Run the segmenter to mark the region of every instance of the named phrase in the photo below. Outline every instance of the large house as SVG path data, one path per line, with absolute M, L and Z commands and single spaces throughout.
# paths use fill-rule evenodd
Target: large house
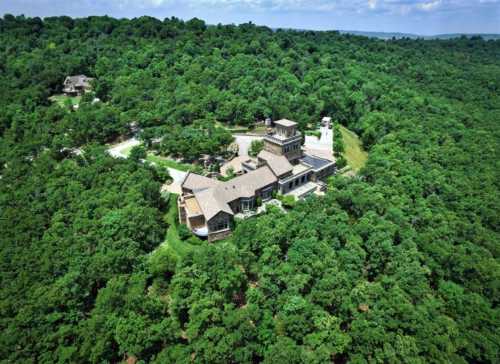
M 87 92 L 91 90 L 91 81 L 94 79 L 83 75 L 78 75 L 74 76 L 67 76 L 63 84 L 63 91 L 66 95 L 71 96 L 80 96 Z
M 335 169 L 335 162 L 315 156 L 304 154 L 301 147 L 302 137 L 295 122 L 286 119 L 273 122 L 275 126 L 274 132 L 264 137 L 264 149 L 254 158 L 250 158 L 242 163 L 243 174 L 225 182 L 220 181 L 193 173 L 188 173 L 181 185 L 182 193 L 178 201 L 180 222 L 185 224 L 197 235 L 201 237 L 208 237 L 209 242 L 225 238 L 231 233 L 234 216 L 238 214 L 247 212 L 255 208 L 258 201 L 266 201 L 272 198 L 274 193 L 288 194 L 292 193 L 300 197 L 314 192 L 322 186 L 322 180 L 334 173 Z

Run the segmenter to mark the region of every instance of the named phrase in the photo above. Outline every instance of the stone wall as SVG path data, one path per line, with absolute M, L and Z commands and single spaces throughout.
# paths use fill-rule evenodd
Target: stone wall
M 264 150 L 265 150 L 276 155 L 283 155 L 283 152 L 281 146 L 278 145 L 265 140 L 264 145 Z
M 224 239 L 232 234 L 232 231 L 230 230 L 225 230 L 223 231 L 222 231 L 214 233 L 209 233 L 208 237 L 208 241 L 211 242 Z

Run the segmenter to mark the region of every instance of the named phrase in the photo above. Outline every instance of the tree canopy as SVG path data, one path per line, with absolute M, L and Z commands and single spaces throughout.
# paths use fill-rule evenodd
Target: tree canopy
M 210 26 L 199 20 L 139 18 L 133 19 L 48 17 L 44 19 L 5 15 L 0 21 L 0 363 L 118 363 L 134 357 L 142 363 L 499 363 L 500 201 L 499 197 L 500 41 L 486 41 L 478 37 L 449 40 L 379 40 L 333 32 L 274 30 L 252 24 Z M 190 158 L 221 151 L 232 139 L 223 126 L 248 125 L 267 117 L 296 119 L 301 129 L 327 115 L 359 134 L 370 156 L 366 165 L 355 178 L 333 177 L 325 196 L 297 203 L 287 214 L 272 208 L 264 215 L 239 222 L 230 239 L 213 244 L 204 242 L 181 250 L 165 249 L 167 228 L 175 227 L 168 210 L 175 211 L 175 198 L 159 194 L 167 175 L 142 160 L 146 151 L 137 148 L 129 160 L 111 158 L 102 145 L 129 134 L 135 122 L 146 140 L 162 138 L 156 145 L 161 153 Z M 82 74 L 95 78 L 94 93 L 84 96 L 77 110 L 50 102 L 49 97 L 60 92 L 65 75 Z

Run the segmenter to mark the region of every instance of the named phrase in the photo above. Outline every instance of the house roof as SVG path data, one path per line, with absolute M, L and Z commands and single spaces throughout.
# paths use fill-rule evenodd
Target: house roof
M 181 187 L 194 191 L 195 190 L 203 190 L 208 188 L 215 187 L 221 183 L 220 181 L 190 172 L 189 171 L 181 184 Z
M 85 87 L 91 85 L 88 83 L 94 79 L 83 75 L 76 75 L 74 76 L 68 76 L 65 81 L 65 82 L 69 81 L 72 85 L 77 86 Z
M 280 120 L 274 121 L 275 126 L 276 125 L 279 125 L 285 127 L 289 127 L 296 126 L 297 124 L 296 122 L 286 119 L 282 119 Z
M 266 161 L 267 164 L 275 175 L 279 177 L 285 174 L 292 172 L 293 167 L 285 156 L 277 155 L 264 150 L 262 150 L 257 157 Z
M 223 199 L 216 197 L 216 192 L 214 188 L 208 188 L 210 189 L 199 190 L 194 192 L 195 197 L 205 217 L 206 221 L 209 221 L 219 213 L 221 212 L 225 212 L 233 216 L 233 213 L 227 202 L 223 201 Z
M 248 198 L 254 196 L 256 191 L 273 183 L 277 182 L 277 178 L 268 166 L 264 166 L 255 170 L 237 177 L 222 184 L 215 188 L 217 197 L 226 201 L 226 202 L 230 202 L 240 198 Z
M 277 178 L 268 166 L 264 166 L 255 170 L 226 182 L 215 181 L 216 185 L 203 188 L 194 184 L 197 181 L 205 183 L 208 178 L 191 173 L 187 176 L 185 181 L 182 186 L 192 190 L 200 208 L 207 221 L 213 218 L 220 212 L 225 212 L 233 216 L 229 203 L 240 198 L 249 198 L 254 196 L 256 191 L 269 185 L 277 182 Z M 186 179 L 189 183 L 194 183 L 190 187 L 185 187 Z
M 299 161 L 310 166 L 315 170 L 319 170 L 325 167 L 334 163 L 334 162 L 331 161 L 324 158 L 317 157 L 312 155 L 306 154 Z
M 85 76 L 86 75 L 79 75 L 75 76 L 68 76 L 64 81 L 64 90 L 67 92 L 75 91 L 75 88 L 79 87 L 84 88 L 90 88 L 90 81 L 94 80 L 93 79 L 93 78 Z

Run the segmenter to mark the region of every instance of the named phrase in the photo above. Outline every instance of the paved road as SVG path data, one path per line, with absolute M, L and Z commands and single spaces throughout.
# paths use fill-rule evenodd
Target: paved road
M 134 137 L 123 142 L 114 145 L 109 148 L 108 151 L 110 155 L 116 158 L 126 158 L 129 157 L 125 154 L 123 152 L 129 148 L 140 145 L 142 142 Z
M 187 173 L 173 168 L 167 167 L 168 171 L 173 180 L 170 184 L 165 184 L 162 186 L 162 190 L 168 191 L 168 192 L 177 194 L 181 194 L 182 192 L 181 184 L 185 177 Z
M 114 145 L 109 148 L 108 151 L 110 155 L 116 158 L 126 158 L 129 156 L 124 152 L 131 148 L 141 144 L 142 142 L 136 138 L 132 138 L 125 141 Z M 166 190 L 170 192 L 179 194 L 182 191 L 180 186 L 185 177 L 187 173 L 183 171 L 168 167 L 168 171 L 173 180 L 171 184 L 167 185 L 165 184 L 162 188 L 162 190 Z
M 186 172 L 169 167 L 168 166 L 168 171 L 174 182 L 179 183 L 181 183 L 184 179 L 187 174 L 187 172 Z

